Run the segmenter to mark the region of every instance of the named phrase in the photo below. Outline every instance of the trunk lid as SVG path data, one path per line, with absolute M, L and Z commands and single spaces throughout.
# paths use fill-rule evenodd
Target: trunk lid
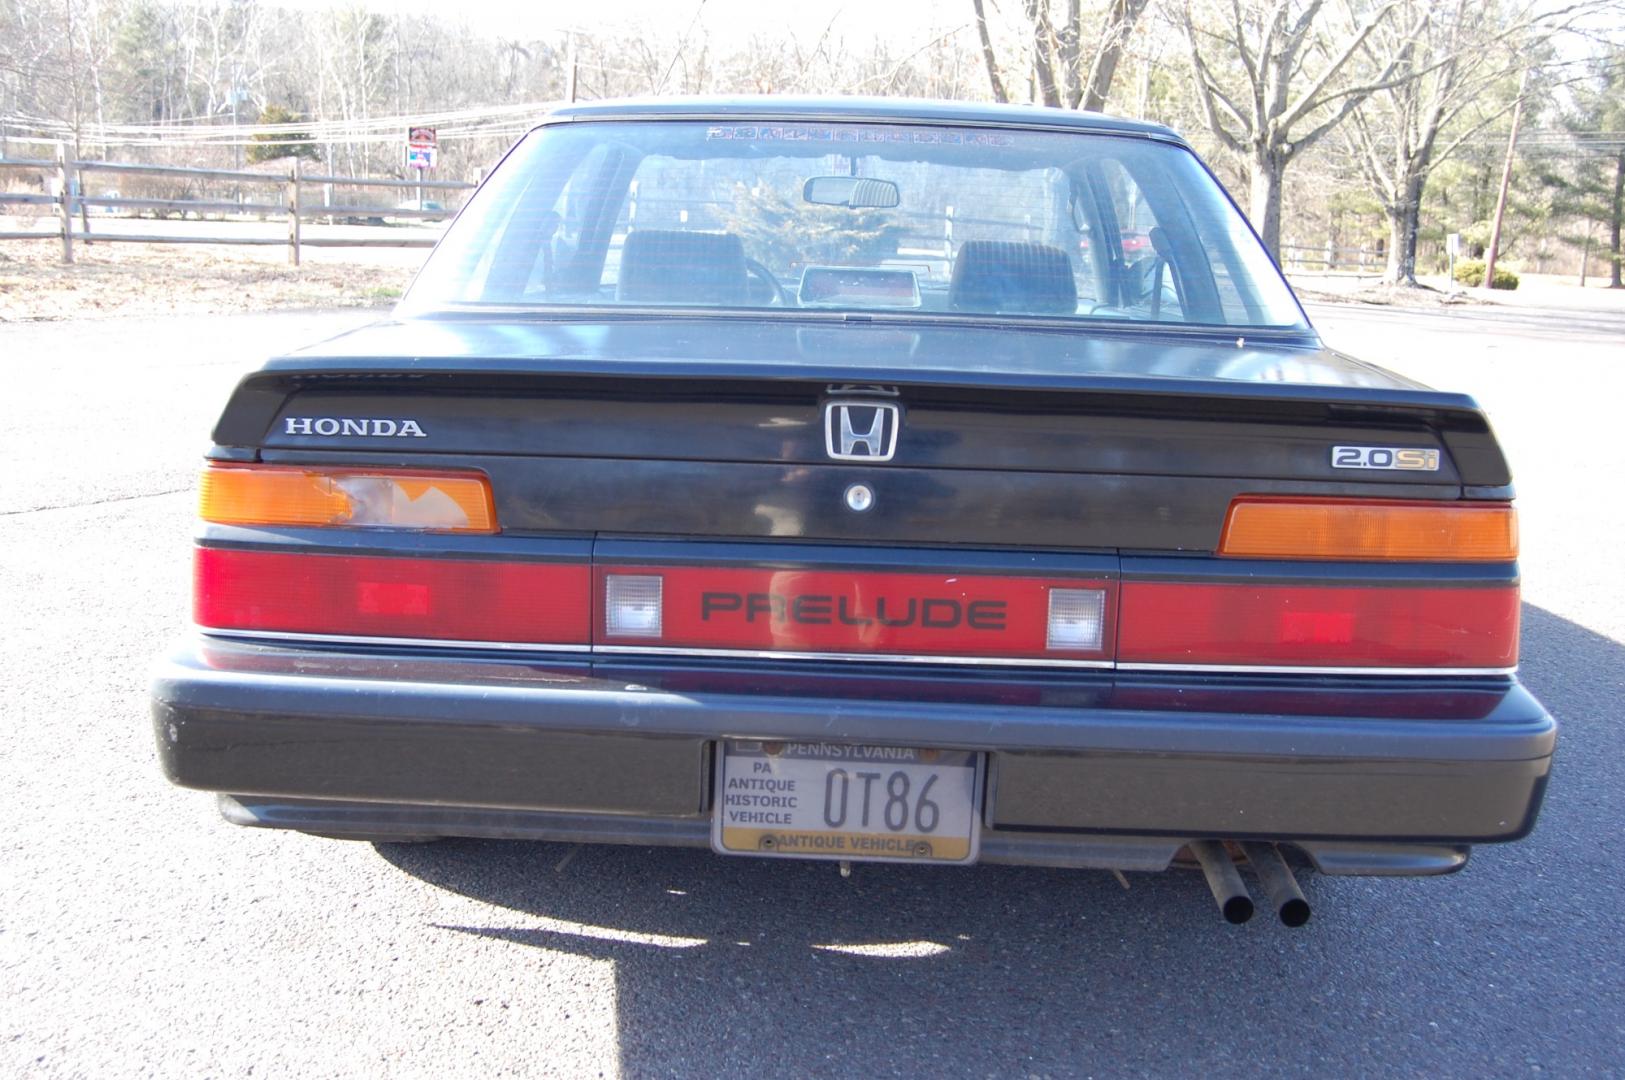
M 1302 494 L 1444 499 L 1507 496 L 1507 468 L 1480 409 L 1465 396 L 1435 392 L 1295 337 L 1259 342 L 1202 334 L 1023 329 L 934 321 L 920 326 L 708 317 L 599 320 L 449 319 L 386 322 L 270 363 L 242 383 L 216 429 L 217 456 L 296 461 L 455 465 L 489 472 L 504 531 L 1097 550 L 1212 551 L 1230 501 L 1238 494 Z M 859 429 L 869 426 L 873 402 L 897 406 L 895 452 L 889 460 L 831 460 L 839 422 L 828 406 L 854 403 Z M 1342 444 L 1439 450 L 1437 470 L 1396 471 L 1336 468 L 1331 449 Z M 856 482 L 873 489 L 874 507 L 856 514 L 843 495 Z

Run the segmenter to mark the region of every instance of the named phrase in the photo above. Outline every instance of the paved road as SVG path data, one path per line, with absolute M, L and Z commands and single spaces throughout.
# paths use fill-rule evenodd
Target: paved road
M 231 382 L 257 355 L 355 323 L 356 314 L 0 326 L 7 389 L 0 411 L 1 812 L 10 827 L 0 842 L 0 1075 L 90 1076 L 791 1074 L 1094 1075 L 1601 1075 L 1625 1073 L 1625 782 L 1625 613 L 1621 607 L 1623 319 L 1477 310 L 1445 316 L 1338 307 L 1315 313 L 1331 341 L 1434 383 L 1479 392 L 1519 464 L 1526 528 L 1526 678 L 1566 724 L 1547 811 L 1530 842 L 1480 852 L 1462 875 L 1434 881 L 1310 880 L 1316 920 L 1296 933 L 1260 920 L 1240 929 L 1223 926 L 1194 874 L 1136 875 L 1126 893 L 1106 874 L 998 868 L 940 871 L 861 867 L 845 882 L 829 866 L 718 860 L 706 853 L 465 842 L 395 850 L 233 829 L 217 821 L 208 796 L 169 789 L 159 777 L 144 714 L 144 665 L 184 621 L 191 476 L 209 424 Z

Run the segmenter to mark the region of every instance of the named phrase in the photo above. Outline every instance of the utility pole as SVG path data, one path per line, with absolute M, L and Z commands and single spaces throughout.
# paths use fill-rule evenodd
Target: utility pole
M 566 98 L 568 102 L 573 103 L 577 101 L 578 85 L 578 68 L 577 35 L 573 30 L 569 32 L 567 48 L 567 75 Z
M 1484 277 L 1481 287 L 1488 289 L 1492 288 L 1511 176 L 1514 164 L 1516 143 L 1525 93 L 1531 69 L 1526 68 L 1522 76 L 1512 116 L 1507 150 L 1485 263 Z

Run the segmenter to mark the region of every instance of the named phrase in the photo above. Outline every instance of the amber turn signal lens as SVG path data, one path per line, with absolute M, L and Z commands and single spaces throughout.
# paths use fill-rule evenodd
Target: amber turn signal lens
M 1416 502 L 1389 500 L 1344 500 L 1244 497 L 1232 502 L 1218 550 L 1221 555 L 1253 558 L 1441 562 L 1506 562 L 1517 557 L 1518 539 L 1516 512 L 1509 504 Z
M 449 532 L 493 533 L 498 530 L 489 484 L 483 475 L 461 472 L 311 468 L 292 466 L 211 465 L 203 471 L 200 487 L 200 514 L 205 521 L 235 525 L 288 525 L 381 528 Z

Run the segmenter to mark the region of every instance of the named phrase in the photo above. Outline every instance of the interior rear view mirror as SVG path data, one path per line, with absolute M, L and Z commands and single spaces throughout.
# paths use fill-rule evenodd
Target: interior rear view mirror
M 811 204 L 852 208 L 891 208 L 899 205 L 900 193 L 897 184 L 891 181 L 870 178 L 843 176 L 820 176 L 810 178 L 804 183 L 803 194 L 804 201 Z

